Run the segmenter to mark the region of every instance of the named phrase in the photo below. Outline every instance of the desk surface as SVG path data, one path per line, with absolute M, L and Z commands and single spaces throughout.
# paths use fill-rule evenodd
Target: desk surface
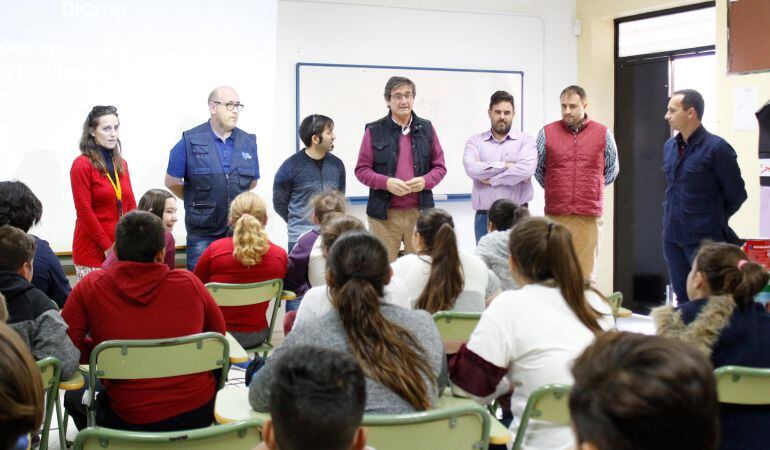
M 79 369 L 70 379 L 66 380 L 60 380 L 59 387 L 60 390 L 66 390 L 64 391 L 81 389 L 85 385 L 85 380 L 83 375 Z M 86 374 L 88 369 L 88 366 L 86 366 Z
M 262 413 L 254 411 L 251 407 L 248 401 L 248 389 L 244 386 L 231 386 L 219 391 L 216 398 L 215 409 L 214 413 L 217 423 L 223 424 L 235 421 L 249 419 L 259 419 L 263 421 L 269 418 L 269 413 Z M 503 444 L 510 443 L 512 437 L 511 432 L 497 420 L 493 417 L 490 417 L 490 444 Z M 458 405 L 466 403 L 475 403 L 470 399 L 447 396 L 443 396 L 439 398 L 437 407 L 445 407 Z

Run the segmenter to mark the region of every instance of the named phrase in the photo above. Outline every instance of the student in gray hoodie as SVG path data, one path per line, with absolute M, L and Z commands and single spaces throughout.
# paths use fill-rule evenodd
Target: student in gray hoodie
M 500 280 L 501 290 L 510 290 L 518 288 L 517 284 L 513 281 L 508 260 L 509 256 L 508 247 L 510 230 L 521 218 L 528 217 L 529 213 L 527 207 L 519 206 L 507 199 L 497 199 L 488 210 L 488 233 L 479 240 L 477 248 L 475 252 L 497 276 Z

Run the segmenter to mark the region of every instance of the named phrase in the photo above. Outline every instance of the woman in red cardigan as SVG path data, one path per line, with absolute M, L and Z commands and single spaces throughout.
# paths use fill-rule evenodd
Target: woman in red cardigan
M 102 265 L 114 242 L 116 224 L 123 214 L 136 208 L 136 202 L 132 191 L 127 164 L 122 157 L 119 136 L 119 122 L 116 108 L 112 106 L 94 106 L 85 121 L 79 147 L 82 154 L 74 160 L 70 173 L 73 198 L 77 216 L 73 241 L 73 259 L 78 280 Z

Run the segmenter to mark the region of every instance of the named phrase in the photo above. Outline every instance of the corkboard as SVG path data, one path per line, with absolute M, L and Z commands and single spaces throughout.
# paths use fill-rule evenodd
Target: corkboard
M 770 70 L 770 34 L 768 34 L 768 24 L 770 24 L 770 0 L 728 0 L 728 72 L 733 73 L 744 73 Z

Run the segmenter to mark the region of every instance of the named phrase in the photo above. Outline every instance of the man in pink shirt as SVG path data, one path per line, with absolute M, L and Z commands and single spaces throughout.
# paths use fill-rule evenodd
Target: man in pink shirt
M 463 162 L 466 173 L 473 180 L 472 205 L 476 212 L 474 225 L 476 242 L 487 233 L 487 211 L 497 199 L 507 199 L 518 205 L 526 205 L 533 197 L 533 189 L 531 180 L 537 165 L 537 151 L 536 142 L 530 135 L 512 129 L 512 123 L 515 116 L 514 97 L 506 91 L 497 91 L 491 96 L 488 113 L 491 124 L 490 130 L 470 137 L 465 146 Z
M 415 83 L 403 77 L 391 77 L 386 84 L 384 92 L 385 103 L 389 109 L 388 116 L 366 125 L 354 173 L 359 181 L 370 188 L 367 210 L 369 230 L 381 239 L 386 247 L 391 261 L 396 260 L 402 241 L 406 253 L 414 253 L 412 237 L 416 221 L 422 209 L 434 207 L 432 189 L 442 180 L 446 173 L 443 151 L 431 122 L 416 115 L 412 110 L 416 93 Z

